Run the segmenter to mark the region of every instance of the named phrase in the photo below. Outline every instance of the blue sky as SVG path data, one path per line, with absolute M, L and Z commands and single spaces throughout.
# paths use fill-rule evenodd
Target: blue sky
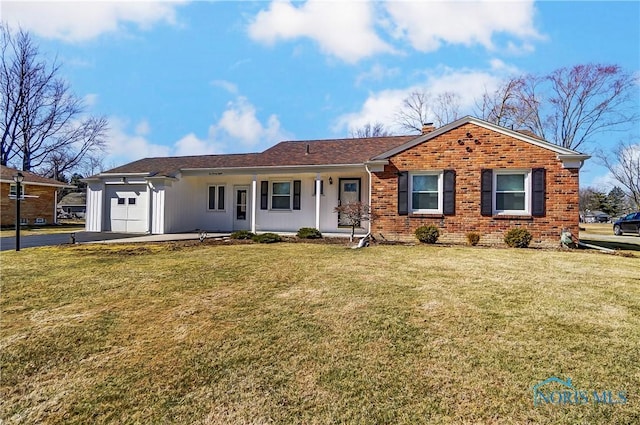
M 461 97 L 463 115 L 475 115 L 475 99 L 498 84 L 501 79 L 517 73 L 545 73 L 560 67 L 590 62 L 620 64 L 627 72 L 640 73 L 640 2 L 477 1 L 473 2 L 412 1 L 321 1 L 291 2 L 245 1 L 14 2 L 3 0 L 0 9 L 1 20 L 30 31 L 44 53 L 62 65 L 61 72 L 76 94 L 84 98 L 91 114 L 106 116 L 110 122 L 108 154 L 103 165 L 108 168 L 148 156 L 254 152 L 266 149 L 279 141 L 344 137 L 367 122 L 380 122 L 394 130 L 394 116 L 402 99 L 415 89 L 433 94 L 454 91 Z M 580 185 L 604 185 L 608 181 L 605 170 L 592 159 L 583 168 Z M 606 149 L 629 134 L 603 134 L 582 150 L 587 152 L 600 146 Z M 636 125 L 631 134 L 636 142 L 640 132 Z

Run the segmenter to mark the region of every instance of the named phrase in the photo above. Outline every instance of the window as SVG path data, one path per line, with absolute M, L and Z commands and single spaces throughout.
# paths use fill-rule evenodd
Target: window
M 35 224 L 46 224 L 46 219 L 42 218 L 36 218 L 35 220 Z
M 117 202 L 119 206 L 120 205 L 125 205 L 125 198 L 118 198 Z
M 16 185 L 15 183 L 10 185 L 10 197 L 16 197 Z M 25 191 L 25 185 L 23 184 L 21 184 L 21 197 L 24 197 Z
M 136 203 L 136 198 L 128 198 L 128 204 L 131 205 L 135 205 Z
M 291 182 L 273 182 L 272 186 L 271 209 L 281 209 L 285 210 L 291 209 Z
M 435 173 L 415 173 L 411 174 L 409 183 L 411 196 L 411 211 L 417 213 L 442 213 L 442 172 Z
M 215 186 L 209 186 L 208 201 L 208 209 L 211 210 L 223 211 L 225 208 L 225 186 L 221 185 L 217 185 Z
M 530 172 L 526 171 L 509 171 L 495 170 L 494 175 L 494 196 L 493 211 L 497 214 L 529 214 L 530 212 Z

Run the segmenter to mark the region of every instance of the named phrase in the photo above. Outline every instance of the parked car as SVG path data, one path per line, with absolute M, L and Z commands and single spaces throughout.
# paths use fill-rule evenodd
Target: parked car
M 640 212 L 634 212 L 627 215 L 614 222 L 613 230 L 615 235 L 621 235 L 624 233 L 634 233 L 640 236 Z

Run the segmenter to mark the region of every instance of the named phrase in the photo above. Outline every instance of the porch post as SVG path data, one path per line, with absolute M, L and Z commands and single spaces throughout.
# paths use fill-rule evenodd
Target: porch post
M 315 183 L 316 203 L 316 207 L 315 216 L 316 214 L 315 226 L 318 231 L 320 231 L 320 217 L 321 195 L 321 178 L 319 173 L 317 173 Z
M 256 232 L 256 224 L 257 204 L 258 200 L 257 193 L 257 175 L 254 173 L 252 181 L 252 197 L 253 199 L 251 203 L 251 232 L 255 234 Z

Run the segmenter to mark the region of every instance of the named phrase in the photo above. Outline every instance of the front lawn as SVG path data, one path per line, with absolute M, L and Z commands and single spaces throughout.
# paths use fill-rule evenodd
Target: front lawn
M 139 245 L 89 245 L 35 249 L 1 253 L 0 380 L 0 420 L 7 424 L 32 423 L 320 424 L 337 423 L 382 424 L 450 423 L 639 423 L 640 413 L 640 258 L 608 255 L 595 252 L 429 246 L 375 246 L 355 251 L 336 244 L 221 245 L 187 243 Z M 573 389 L 589 395 L 585 403 L 558 402 L 566 388 L 552 382 L 544 390 L 557 402 L 534 406 L 533 386 L 553 376 L 572 380 Z M 593 390 L 600 394 L 601 403 L 594 402 Z

